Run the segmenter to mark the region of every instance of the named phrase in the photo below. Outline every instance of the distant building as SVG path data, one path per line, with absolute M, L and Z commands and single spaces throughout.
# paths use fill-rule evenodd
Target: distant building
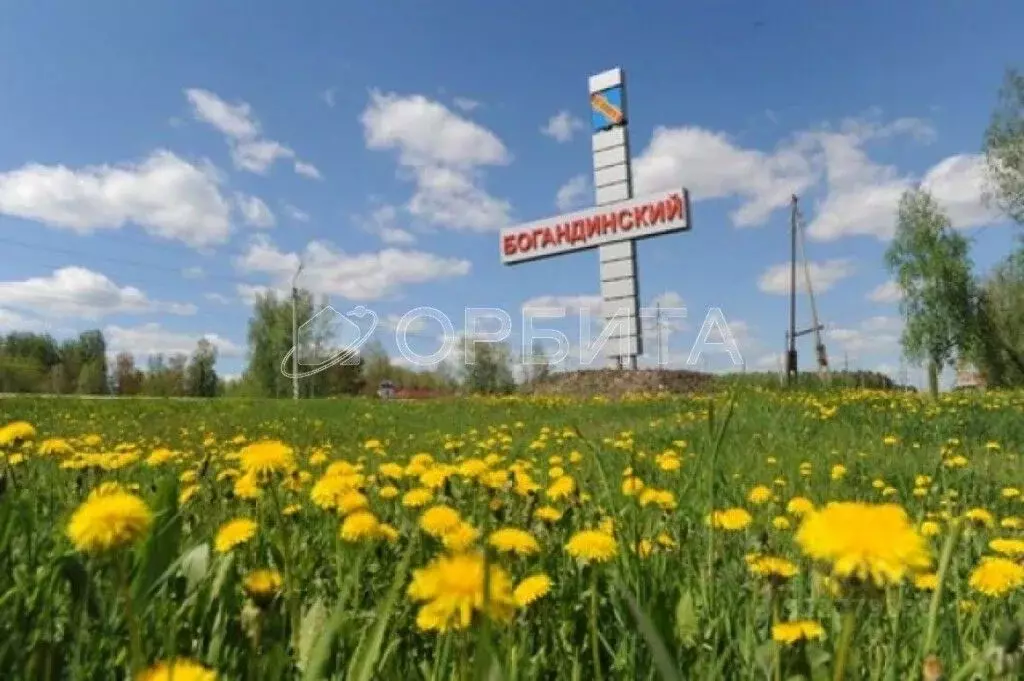
M 396 392 L 396 388 L 393 382 L 389 380 L 384 380 L 379 385 L 377 394 L 380 399 L 394 399 Z
M 972 365 L 966 362 L 960 362 L 957 367 L 956 379 L 952 390 L 982 390 L 986 387 L 986 383 L 982 374 Z

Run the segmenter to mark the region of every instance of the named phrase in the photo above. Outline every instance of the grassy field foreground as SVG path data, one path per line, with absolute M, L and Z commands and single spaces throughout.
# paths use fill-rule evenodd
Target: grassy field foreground
M 711 399 L 639 398 L 618 402 L 512 398 L 395 403 L 360 401 L 87 401 L 19 398 L 0 400 L 0 451 L 4 452 L 0 501 L 0 673 L 4 679 L 551 679 L 940 679 L 1022 678 L 1020 627 L 1024 614 L 1024 394 L 950 395 L 936 402 L 905 394 L 855 392 L 783 394 L 753 390 Z

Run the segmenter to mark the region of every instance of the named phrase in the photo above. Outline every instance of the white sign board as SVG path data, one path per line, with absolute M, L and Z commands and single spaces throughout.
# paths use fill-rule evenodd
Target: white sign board
M 677 189 L 627 200 L 503 229 L 500 238 L 501 259 L 503 264 L 509 265 L 615 243 L 688 230 L 690 226 L 690 209 L 688 193 L 686 189 Z

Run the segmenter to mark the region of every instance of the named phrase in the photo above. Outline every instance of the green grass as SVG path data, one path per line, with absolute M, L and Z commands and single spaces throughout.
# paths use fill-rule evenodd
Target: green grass
M 842 614 L 853 610 L 857 621 L 847 679 L 916 679 L 927 634 L 951 677 L 987 648 L 1006 620 L 1024 620 L 1024 589 L 1000 600 L 971 593 L 966 579 L 993 536 L 1024 536 L 1022 530 L 998 529 L 1000 518 L 1024 516 L 1022 500 L 1002 498 L 1003 487 L 1024 485 L 1024 394 L 949 396 L 933 403 L 913 395 L 855 392 L 778 393 L 742 388 L 738 394 L 710 399 L 650 398 L 615 403 L 506 398 L 387 403 L 358 400 L 305 401 L 4 399 L 0 404 L 0 424 L 23 419 L 37 426 L 38 438 L 102 436 L 97 452 L 134 444 L 142 459 L 119 470 L 61 469 L 59 458 L 28 451 L 5 462 L 0 511 L 0 669 L 5 679 L 127 678 L 133 670 L 176 655 L 200 660 L 226 679 L 462 679 L 711 679 L 832 678 Z M 517 579 L 543 570 L 554 580 L 553 591 L 505 624 L 481 622 L 468 630 L 440 635 L 415 629 L 416 606 L 404 596 L 411 572 L 440 551 L 436 542 L 416 529 L 418 513 L 375 495 L 382 483 L 367 486 L 372 511 L 401 532 L 395 544 L 346 544 L 338 538 L 339 515 L 314 506 L 308 491 L 325 466 L 308 464 L 310 452 L 326 446 L 329 460 L 363 461 L 371 474 L 385 460 L 401 463 L 424 451 L 441 463 L 494 454 L 532 462 L 541 490 L 536 501 L 504 492 L 501 511 L 488 510 L 489 492 L 455 475 L 438 495 L 482 531 L 506 524 L 532 529 L 544 549 L 537 557 L 493 559 Z M 997 520 L 994 529 L 970 528 L 952 547 L 941 599 L 907 585 L 864 599 L 835 602 L 792 542 L 793 532 L 771 528 L 790 497 L 804 495 L 818 504 L 838 499 L 884 500 L 875 480 L 890 486 L 915 522 L 932 512 L 986 508 Z M 79 555 L 63 533 L 70 514 L 100 481 L 134 484 L 157 515 L 151 536 L 132 550 L 101 558 Z M 300 489 L 267 489 L 255 503 L 233 497 L 231 480 L 219 480 L 236 435 L 287 441 L 313 479 Z M 531 523 L 530 510 L 543 502 L 551 455 L 566 458 L 575 450 L 584 455 L 579 465 L 562 464 L 591 499 L 577 504 L 553 503 L 568 512 L 550 528 Z M 574 529 L 595 527 L 605 517 L 613 518 L 621 549 L 616 561 L 581 567 L 562 549 Z M 767 550 L 799 562 L 802 574 L 772 592 L 749 576 L 742 556 L 754 550 Z M 248 605 L 239 583 L 249 569 L 272 566 L 287 576 L 285 596 L 261 612 Z M 825 641 L 784 648 L 770 641 L 773 611 L 784 619 L 815 619 L 827 632 Z M 259 520 L 261 529 L 255 540 L 224 556 L 210 547 L 219 524 L 241 515 Z M 627 466 L 649 487 L 673 491 L 679 506 L 664 513 L 623 494 L 620 483 Z M 711 508 L 750 508 L 756 523 L 744 533 L 710 532 L 704 520 Z M 632 548 L 663 531 L 679 544 L 641 559 Z M 746 493 L 756 484 L 773 485 L 779 500 L 765 506 L 750 505 Z M 184 453 L 181 461 L 153 468 L 144 459 L 159 445 Z M 199 492 L 179 508 L 180 476 L 190 469 L 198 474 Z M 942 466 L 942 451 L 952 437 L 969 464 L 961 469 Z M 684 455 L 681 471 L 662 472 L 654 457 L 669 448 Z M 934 487 L 923 499 L 911 495 L 917 475 L 931 475 Z M 834 463 L 849 468 L 841 481 L 829 476 Z M 947 534 L 931 539 L 937 561 Z M 363 447 L 371 438 L 381 441 L 384 454 Z M 279 509 L 301 503 L 299 513 L 284 517 Z

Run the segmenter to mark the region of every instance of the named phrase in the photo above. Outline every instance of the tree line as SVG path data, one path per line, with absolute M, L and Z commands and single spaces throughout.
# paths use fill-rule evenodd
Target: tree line
M 920 187 L 905 191 L 898 206 L 895 235 L 885 254 L 885 262 L 902 292 L 900 307 L 905 324 L 901 342 L 906 358 L 927 364 L 930 392 L 937 395 L 939 373 L 943 368 L 972 363 L 990 387 L 1024 387 L 1024 232 L 1018 233 L 1015 249 L 985 275 L 976 275 L 970 253 L 971 241 L 953 228 L 950 219 L 930 192 Z M 988 167 L 987 201 L 1020 227 L 1024 227 L 1024 75 L 1012 68 L 1007 73 L 982 144 Z
M 256 297 L 246 336 L 250 350 L 242 376 L 227 381 L 216 372 L 217 348 L 207 338 L 199 339 L 192 354 L 149 355 L 143 367 L 129 350 L 118 352 L 110 362 L 105 338 L 101 330 L 84 331 L 76 338 L 59 341 L 49 334 L 14 332 L 0 338 L 0 393 L 33 393 L 173 397 L 291 397 L 293 381 L 281 371 L 281 365 L 292 346 L 292 301 L 270 292 Z M 379 341 L 372 341 L 355 353 L 345 354 L 333 348 L 338 341 L 329 315 L 315 314 L 327 307 L 327 299 L 316 301 L 310 291 L 299 290 L 296 301 L 296 319 L 303 323 L 299 335 L 299 345 L 320 357 L 345 356 L 345 360 L 299 380 L 300 397 L 328 397 L 346 395 L 375 394 L 383 380 L 413 391 L 444 395 L 462 391 L 480 393 L 506 393 L 515 390 L 512 353 L 507 345 L 486 343 L 470 344 L 473 359 L 458 368 L 446 362 L 428 371 L 396 365 Z M 529 378 L 538 379 L 547 374 L 547 365 L 539 360 L 532 367 Z M 534 356 L 544 356 L 538 349 Z
M 77 338 L 58 341 L 52 335 L 27 332 L 12 332 L 0 338 L 0 393 L 84 394 L 89 395 L 213 396 L 223 388 L 215 370 L 217 350 L 207 339 L 200 339 L 191 357 L 181 354 L 150 356 L 145 370 L 139 369 L 131 352 L 118 352 L 109 363 L 105 337 L 100 330 L 83 331 Z

